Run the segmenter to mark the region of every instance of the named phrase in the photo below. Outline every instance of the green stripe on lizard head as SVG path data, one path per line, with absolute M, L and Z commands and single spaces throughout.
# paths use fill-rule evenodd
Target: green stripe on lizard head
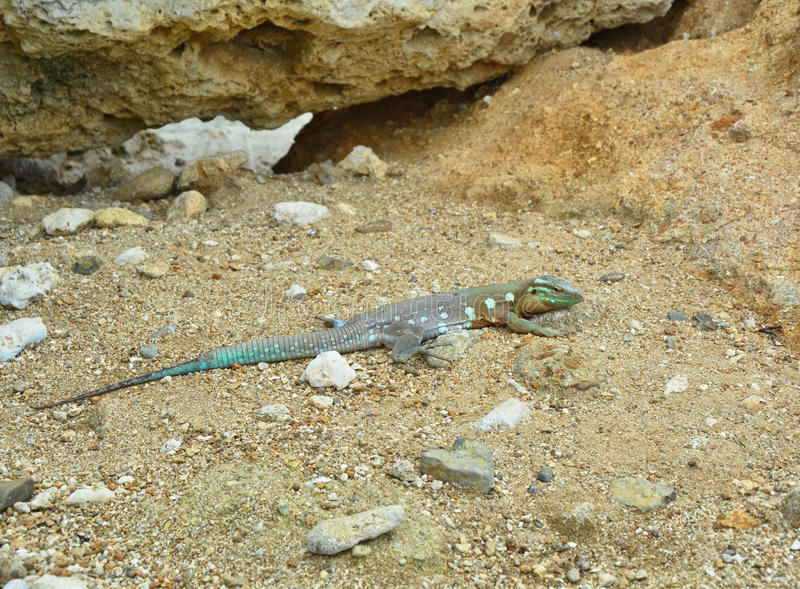
M 556 309 L 568 307 L 583 300 L 583 294 L 569 283 L 565 280 L 546 275 L 543 275 L 533 280 L 533 286 L 534 292 L 539 301 L 552 309 Z

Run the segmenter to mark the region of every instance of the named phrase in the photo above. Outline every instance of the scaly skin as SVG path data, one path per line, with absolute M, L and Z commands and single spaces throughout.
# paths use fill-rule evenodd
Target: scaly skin
M 528 318 L 535 314 L 568 307 L 583 300 L 583 294 L 564 280 L 547 276 L 459 290 L 397 302 L 358 315 L 345 322 L 332 320 L 333 328 L 314 332 L 265 338 L 239 344 L 218 347 L 188 361 L 106 386 L 93 391 L 35 408 L 47 409 L 105 394 L 116 390 L 173 376 L 214 369 L 264 362 L 278 362 L 315 356 L 324 351 L 334 350 L 343 353 L 383 346 L 390 348 L 393 360 L 406 364 L 416 353 L 435 356 L 430 347 L 421 344 L 451 330 L 477 328 L 489 325 L 506 325 L 513 331 L 551 337 L 561 335 L 557 331 L 541 327 Z

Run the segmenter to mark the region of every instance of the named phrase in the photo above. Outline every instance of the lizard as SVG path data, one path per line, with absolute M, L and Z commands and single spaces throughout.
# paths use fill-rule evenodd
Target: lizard
M 243 343 L 221 346 L 205 352 L 193 359 L 125 380 L 75 396 L 32 408 L 48 409 L 102 395 L 124 388 L 158 380 L 167 377 L 214 369 L 266 362 L 279 362 L 316 356 L 322 352 L 334 350 L 343 353 L 387 346 L 393 360 L 404 365 L 416 354 L 428 355 L 448 360 L 435 354 L 436 343 L 429 341 L 451 330 L 478 328 L 494 325 L 506 326 L 514 332 L 550 337 L 562 335 L 559 331 L 537 325 L 530 317 L 535 314 L 568 307 L 583 300 L 583 294 L 563 279 L 543 275 L 536 278 L 462 289 L 395 302 L 354 316 L 346 321 L 334 318 L 325 320 L 329 329 L 303 333 L 263 338 Z

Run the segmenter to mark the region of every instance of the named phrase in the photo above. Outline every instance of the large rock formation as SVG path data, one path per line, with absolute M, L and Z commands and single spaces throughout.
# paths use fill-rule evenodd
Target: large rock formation
M 0 130 L 0 156 L 39 155 L 117 142 L 140 129 L 194 116 L 209 118 L 219 114 L 257 126 L 274 127 L 301 113 L 373 100 L 411 90 L 439 86 L 464 87 L 496 76 L 530 60 L 538 51 L 577 44 L 599 29 L 648 20 L 667 11 L 671 0 L 517 0 L 399 1 L 309 0 L 298 2 L 239 0 L 132 1 L 128 0 L 42 0 L 35 2 L 0 1 Z

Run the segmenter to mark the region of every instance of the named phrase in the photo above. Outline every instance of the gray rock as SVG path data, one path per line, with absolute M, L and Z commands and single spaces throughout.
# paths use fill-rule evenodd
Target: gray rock
M 119 254 L 115 259 L 115 263 L 119 265 L 130 263 L 137 264 L 143 261 L 147 256 L 147 254 L 143 247 L 139 246 L 135 246 L 128 249 Z
M 299 225 L 306 225 L 315 223 L 329 217 L 329 212 L 327 207 L 314 203 L 302 201 L 290 201 L 277 203 L 274 208 L 273 217 L 280 223 L 285 223 Z
M 365 540 L 375 538 L 394 529 L 403 519 L 405 514 L 402 505 L 391 505 L 344 517 L 331 519 L 318 523 L 309 533 L 306 540 L 306 547 L 308 551 L 319 554 L 332 555 L 348 549 Z
M 198 216 L 207 210 L 208 204 L 206 199 L 201 193 L 196 190 L 190 190 L 179 194 L 170 205 L 166 213 L 167 221 L 188 220 Z
M 32 495 L 34 487 L 34 482 L 32 478 L 29 477 L 5 482 L 0 482 L 0 513 L 15 503 L 27 501 Z
M 388 472 L 389 476 L 405 482 L 414 482 L 417 478 L 417 471 L 410 461 L 401 459 L 394 462 Z
M 524 348 L 516 357 L 514 363 L 515 374 L 526 382 L 535 382 L 540 387 L 567 389 L 573 388 L 582 391 L 605 383 L 608 378 L 602 357 L 598 356 L 594 350 L 587 349 L 580 344 L 551 340 L 537 340 Z
M 0 305 L 21 309 L 26 308 L 31 301 L 49 292 L 58 282 L 58 277 L 53 267 L 47 262 L 39 262 L 22 267 L 18 267 L 7 272 L 0 274 Z
M 477 488 L 484 493 L 491 491 L 494 486 L 494 460 L 490 451 L 485 445 L 478 441 L 466 438 L 458 438 L 450 450 L 440 449 L 428 450 L 422 453 L 420 471 L 436 479 L 460 486 Z
M 529 406 L 515 398 L 510 398 L 490 411 L 489 413 L 474 423 L 474 427 L 481 431 L 485 431 L 493 429 L 506 429 L 511 428 L 529 418 L 531 412 Z
M 352 265 L 352 261 L 337 258 L 325 255 L 318 258 L 313 266 L 317 269 L 340 271 Z
M 552 470 L 548 467 L 543 467 L 537 474 L 537 480 L 544 483 L 550 483 L 553 479 L 553 474 Z
M 671 487 L 652 483 L 644 479 L 627 477 L 612 481 L 608 490 L 609 496 L 620 504 L 637 509 L 641 512 L 648 512 L 664 506 L 677 498 L 677 494 Z
M 684 313 L 673 310 L 668 311 L 668 319 L 671 321 L 687 321 L 688 317 Z
M 625 278 L 625 273 L 616 272 L 612 272 L 604 275 L 599 278 L 599 282 L 611 283 L 615 283 L 620 281 Z
M 149 359 L 154 359 L 160 355 L 160 351 L 155 345 L 151 344 L 146 344 L 140 347 L 139 353 L 142 358 Z
M 578 568 L 570 568 L 566 575 L 567 581 L 571 583 L 575 583 L 579 582 L 581 577 L 580 572 Z
M 698 313 L 692 316 L 692 318 L 699 329 L 706 331 L 714 331 L 722 328 L 726 328 L 727 326 L 724 322 L 718 321 L 706 313 Z
M 82 275 L 89 275 L 99 270 L 102 264 L 102 260 L 98 257 L 94 255 L 85 255 L 78 258 L 73 265 L 73 272 Z
M 175 184 L 175 178 L 172 172 L 162 167 L 154 167 L 123 183 L 113 195 L 113 199 L 125 202 L 142 201 L 147 201 L 161 198 L 167 195 L 172 191 Z
M 437 337 L 433 342 L 432 352 L 452 362 L 462 358 L 468 350 L 480 341 L 480 333 L 473 330 L 458 330 L 450 331 Z M 451 364 L 444 360 L 430 356 L 425 356 L 425 360 L 428 365 L 434 368 L 443 368 Z

